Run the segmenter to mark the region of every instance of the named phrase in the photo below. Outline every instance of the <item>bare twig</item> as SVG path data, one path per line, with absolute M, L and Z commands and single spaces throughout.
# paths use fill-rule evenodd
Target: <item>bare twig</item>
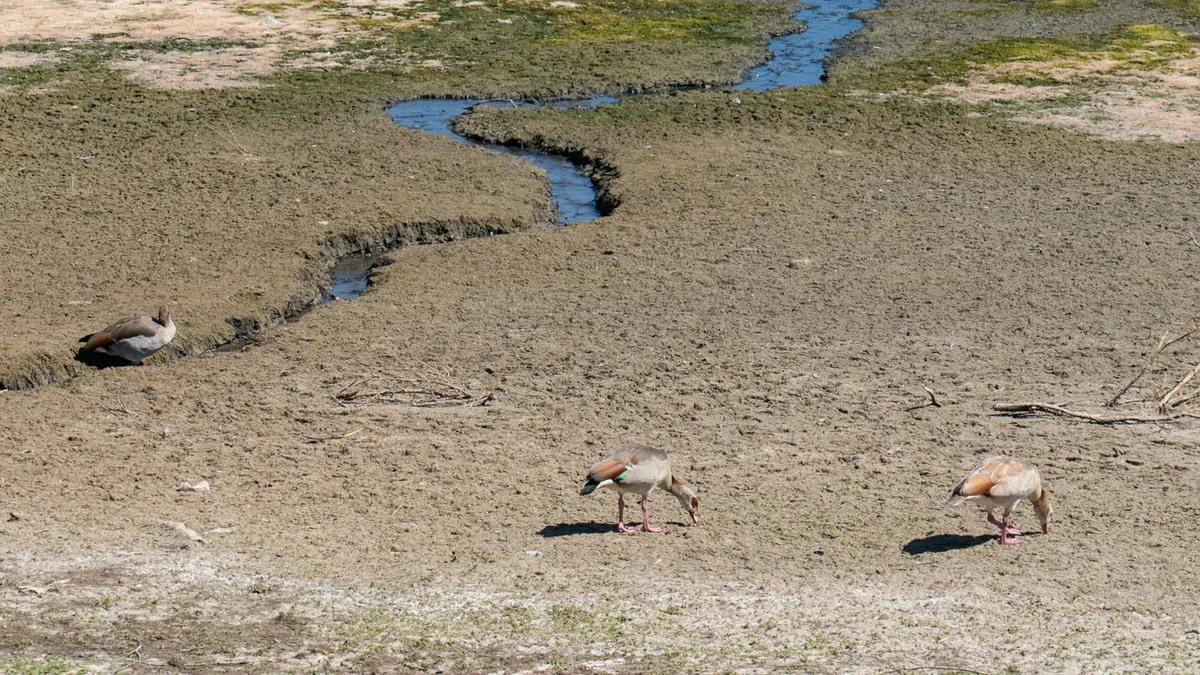
M 942 407 L 942 404 L 938 401 L 934 392 L 928 387 L 922 387 L 927 392 L 929 396 L 931 401 L 931 405 L 935 407 Z
M 1171 408 L 1176 408 L 1195 399 L 1200 398 L 1200 389 L 1169 404 Z
M 997 412 L 1020 416 L 1025 416 L 1042 413 L 1085 420 L 1093 423 L 1106 425 L 1171 422 L 1183 418 L 1200 418 L 1200 414 L 1187 412 L 1180 412 L 1149 416 L 1124 416 L 1108 417 L 1086 412 L 1074 411 L 1056 405 L 1037 403 L 1017 403 L 1015 404 L 998 404 L 993 407 Z
M 915 405 L 905 409 L 906 412 L 928 407 L 942 407 L 942 403 L 939 402 L 934 392 L 928 386 L 923 386 L 924 391 L 928 394 L 930 400 L 926 403 Z
M 1190 336 L 1200 330 L 1200 326 L 1196 326 L 1190 330 L 1171 339 L 1165 334 L 1160 338 L 1157 346 L 1151 355 L 1148 361 L 1128 384 L 1106 403 L 1106 407 L 1115 407 L 1118 403 L 1120 398 L 1142 378 L 1148 371 L 1154 367 L 1157 359 L 1166 348 Z
M 171 529 L 192 541 L 203 544 L 207 542 L 196 532 L 181 522 L 160 520 L 160 524 Z
M 1170 406 L 1170 399 L 1192 380 L 1200 371 L 1200 364 L 1198 364 L 1187 374 L 1169 391 L 1158 401 L 1158 406 L 1160 413 L 1165 413 Z
M 332 440 L 340 440 L 349 438 L 365 430 L 364 428 L 360 428 L 345 434 L 334 436 L 306 436 L 305 440 L 310 443 L 314 443 Z
M 231 127 L 227 123 L 226 128 L 228 133 L 228 137 L 208 123 L 204 121 L 204 125 L 214 132 L 220 138 L 231 145 L 245 157 L 254 157 L 254 155 L 248 151 L 238 141 Z
M 123 402 L 120 397 L 116 397 L 116 402 L 120 405 L 120 409 L 114 408 L 112 407 L 106 408 L 107 411 L 112 412 L 122 412 L 128 416 L 132 417 L 136 416 Z

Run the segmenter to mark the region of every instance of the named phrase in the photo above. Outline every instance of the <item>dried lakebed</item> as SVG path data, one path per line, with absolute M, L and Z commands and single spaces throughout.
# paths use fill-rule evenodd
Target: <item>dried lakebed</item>
M 387 112 L 395 123 L 405 127 L 452 138 L 462 143 L 481 147 L 490 151 L 519 157 L 545 171 L 560 225 L 568 225 L 593 221 L 608 214 L 597 202 L 597 187 L 588 168 L 563 155 L 524 148 L 487 143 L 456 133 L 452 121 L 477 106 L 551 107 L 556 109 L 587 108 L 620 102 L 620 97 L 599 96 L 590 99 L 557 101 L 541 104 L 525 101 L 424 98 L 405 101 L 388 108 Z M 825 70 L 824 65 L 836 42 L 864 25 L 853 14 L 876 6 L 874 0 L 818 1 L 794 16 L 805 25 L 804 31 L 773 37 L 768 46 L 772 58 L 749 72 L 745 80 L 731 87 L 736 90 L 763 91 L 783 87 L 809 86 L 821 83 Z M 330 271 L 330 288 L 322 295 L 321 302 L 357 297 L 368 288 L 370 271 L 377 266 L 378 255 L 352 255 L 342 258 Z

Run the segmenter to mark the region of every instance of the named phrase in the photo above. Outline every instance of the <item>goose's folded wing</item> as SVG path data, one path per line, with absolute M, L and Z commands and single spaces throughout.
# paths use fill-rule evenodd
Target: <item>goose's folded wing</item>
M 88 351 L 108 346 L 118 341 L 136 337 L 153 337 L 159 331 L 159 325 L 149 317 L 143 316 L 125 318 L 88 337 L 86 343 L 82 349 Z
M 965 478 L 952 492 L 952 496 L 970 497 L 986 495 L 990 493 L 994 487 L 995 483 L 990 475 L 980 473 L 972 473 Z
M 590 468 L 587 478 L 590 482 L 601 483 L 607 480 L 615 481 L 623 474 L 628 471 L 631 466 L 624 463 L 616 459 L 609 459 L 603 460 Z

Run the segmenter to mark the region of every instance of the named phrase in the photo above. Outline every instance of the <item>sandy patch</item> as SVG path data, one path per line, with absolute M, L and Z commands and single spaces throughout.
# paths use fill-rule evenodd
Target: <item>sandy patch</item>
M 1177 143 L 1200 140 L 1200 89 L 1177 91 L 1169 98 L 1162 98 L 1135 87 L 1122 87 L 1098 93 L 1082 106 L 1068 109 L 1055 109 L 1036 114 L 1017 117 L 1021 121 L 1072 128 L 1088 133 L 1114 139 L 1127 140 L 1154 138 Z
M 257 86 L 257 81 L 249 78 L 271 73 L 279 56 L 279 49 L 275 47 L 262 47 L 250 48 L 238 47 L 211 51 L 197 52 L 133 50 L 125 52 L 126 59 L 111 62 L 112 66 L 127 73 L 129 79 L 155 88 L 186 89 L 195 89 Z
M 270 20 L 263 11 L 238 12 L 253 3 L 230 0 L 62 0 L 56 3 L 39 0 L 8 0 L 0 9 L 0 44 L 37 40 L 83 40 L 95 35 L 123 33 L 131 40 L 160 40 L 174 38 L 201 39 L 240 39 L 265 38 L 274 35 L 305 36 L 314 39 L 343 29 L 324 12 L 291 8 L 274 13 L 275 21 Z
M 0 68 L 15 69 L 31 68 L 56 63 L 61 59 L 61 53 L 41 53 L 17 51 L 0 52 Z
M 962 103 L 978 103 L 1004 101 L 1038 101 L 1063 97 L 1073 91 L 1071 87 L 1057 86 L 1035 87 L 1005 83 L 993 83 L 978 79 L 966 85 L 956 84 L 939 85 L 929 90 L 931 94 L 949 97 Z
M 346 67 L 358 69 L 407 62 L 407 57 L 383 58 L 334 50 L 340 38 L 363 31 L 363 19 L 383 19 L 390 31 L 438 21 L 437 12 L 422 12 L 413 18 L 400 18 L 394 11 L 419 6 L 420 0 L 353 0 L 324 8 L 312 3 L 295 7 L 271 5 L 269 11 L 263 5 L 239 0 L 64 0 L 55 4 L 29 0 L 15 0 L 0 5 L 0 45 L 33 41 L 90 42 L 100 36 L 111 42 L 185 40 L 221 40 L 247 43 L 235 48 L 199 51 L 127 52 L 115 57 L 111 65 L 129 74 L 130 79 L 157 88 L 190 89 L 255 86 L 254 78 L 289 69 Z M 60 55 L 11 52 L 0 54 L 0 68 L 17 68 L 51 62 Z M 284 60 L 284 53 L 315 52 L 320 55 Z
M 970 73 L 965 84 L 946 84 L 931 88 L 927 94 L 967 104 L 994 102 L 1015 103 L 1033 103 L 1074 95 L 1084 102 L 1073 106 L 1028 111 L 1015 118 L 1034 123 L 1068 127 L 1107 138 L 1122 140 L 1156 138 L 1169 142 L 1186 142 L 1200 139 L 1200 49 L 1192 49 L 1184 56 L 1155 64 L 1162 56 L 1148 50 L 1133 51 L 1128 59 L 1104 58 L 1031 62 L 1019 61 L 989 66 L 980 66 Z M 1048 82 L 1037 85 L 1013 84 L 1012 79 L 1027 78 Z M 1174 43 L 1155 41 L 1148 46 L 1161 46 Z
M 364 8 L 403 9 L 421 5 L 420 0 L 343 0 L 342 4 L 349 7 Z

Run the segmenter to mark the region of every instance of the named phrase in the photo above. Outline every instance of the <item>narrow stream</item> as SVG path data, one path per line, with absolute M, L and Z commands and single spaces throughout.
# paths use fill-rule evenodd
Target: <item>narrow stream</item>
M 479 146 L 495 152 L 519 157 L 545 170 L 560 223 L 564 225 L 593 221 L 601 216 L 597 208 L 595 185 L 579 166 L 560 155 L 477 142 L 455 133 L 451 125 L 452 120 L 476 105 L 538 107 L 534 103 L 470 99 L 437 99 L 423 98 L 400 103 L 386 110 L 394 122 L 406 127 L 450 137 L 462 143 Z M 732 89 L 762 91 L 782 87 L 792 87 L 819 84 L 824 72 L 824 63 L 837 41 L 862 27 L 862 22 L 851 17 L 853 13 L 874 7 L 877 0 L 810 0 L 815 5 L 800 11 L 794 16 L 806 25 L 805 31 L 773 38 L 768 44 L 773 58 L 750 71 L 746 79 Z M 374 256 L 348 256 L 330 270 L 332 286 L 321 301 L 356 298 L 366 289 Z M 620 98 L 604 96 L 580 101 L 557 101 L 545 105 L 560 109 L 575 107 L 589 108 L 618 102 Z

